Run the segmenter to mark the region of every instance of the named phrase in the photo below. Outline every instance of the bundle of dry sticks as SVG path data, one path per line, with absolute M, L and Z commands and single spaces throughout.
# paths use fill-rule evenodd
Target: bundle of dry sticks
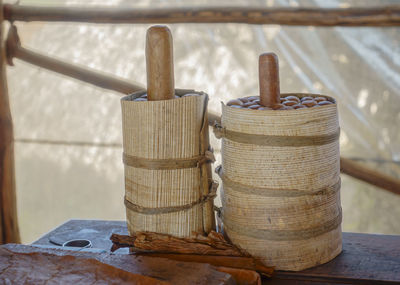
M 222 234 L 211 230 L 207 237 L 200 234 L 194 234 L 188 238 L 180 238 L 165 234 L 150 232 L 136 232 L 133 236 L 113 234 L 110 238 L 113 244 L 111 252 L 123 247 L 129 247 L 137 255 L 141 255 L 166 258 L 181 261 L 190 262 L 207 263 L 216 266 L 223 271 L 230 273 L 236 278 L 240 277 L 243 280 L 254 275 L 256 271 L 267 277 L 271 277 L 274 271 L 273 268 L 264 266 L 261 262 L 249 254 L 226 240 Z

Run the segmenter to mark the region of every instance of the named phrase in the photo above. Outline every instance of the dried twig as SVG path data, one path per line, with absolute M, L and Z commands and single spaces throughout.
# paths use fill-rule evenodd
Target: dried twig
M 273 268 L 264 266 L 261 262 L 254 258 L 246 252 L 227 241 L 222 234 L 212 231 L 206 236 L 194 233 L 193 237 L 185 238 L 174 237 L 169 235 L 151 232 L 138 232 L 133 236 L 113 234 L 110 238 L 113 243 L 111 251 L 115 250 L 122 247 L 129 247 L 134 250 L 136 255 L 143 255 L 155 257 L 161 257 L 180 261 L 191 262 L 207 263 L 215 266 L 251 270 L 257 271 L 267 276 L 271 276 L 274 270 Z

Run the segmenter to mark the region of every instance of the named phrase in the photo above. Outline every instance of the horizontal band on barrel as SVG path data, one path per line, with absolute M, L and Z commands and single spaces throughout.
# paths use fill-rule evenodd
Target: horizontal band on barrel
M 329 221 L 321 225 L 305 229 L 299 230 L 279 230 L 257 229 L 249 227 L 244 225 L 232 224 L 226 219 L 222 212 L 222 216 L 224 228 L 239 234 L 257 239 L 279 241 L 285 241 L 302 240 L 311 238 L 316 237 L 336 229 L 341 225 L 342 219 L 342 211 L 339 207 L 339 213 L 336 217 Z
M 131 202 L 125 197 L 124 202 L 125 206 L 130 210 L 139 213 L 147 215 L 162 214 L 177 212 L 181 211 L 188 210 L 199 204 L 203 204 L 215 198 L 218 186 L 218 183 L 213 181 L 210 186 L 210 189 L 208 194 L 201 197 L 200 199 L 189 204 L 179 206 L 161 207 L 153 208 L 147 207 L 143 207 L 135 204 Z
M 254 186 L 246 185 L 233 181 L 224 175 L 221 166 L 219 166 L 214 170 L 220 177 L 223 182 L 223 187 L 224 191 L 228 190 L 232 190 L 246 194 L 257 195 L 267 197 L 293 197 L 313 195 L 322 195 L 330 193 L 339 191 L 341 186 L 341 181 L 340 176 L 336 183 L 330 186 L 315 190 L 311 191 L 305 191 L 294 189 L 277 189 L 258 187 Z
M 200 167 L 202 164 L 215 161 L 215 157 L 211 151 L 206 151 L 204 155 L 196 156 L 191 158 L 181 159 L 151 159 L 139 157 L 134 156 L 123 153 L 123 162 L 125 165 L 137 168 L 141 168 L 153 170 L 168 170 L 175 169 L 196 168 Z
M 218 139 L 223 138 L 230 140 L 235 142 L 248 144 L 268 146 L 289 147 L 311 146 L 328 144 L 338 140 L 340 135 L 340 128 L 334 133 L 328 135 L 312 136 L 288 136 L 266 135 L 250 134 L 228 130 L 217 123 L 215 123 L 213 127 L 213 131 L 215 135 Z

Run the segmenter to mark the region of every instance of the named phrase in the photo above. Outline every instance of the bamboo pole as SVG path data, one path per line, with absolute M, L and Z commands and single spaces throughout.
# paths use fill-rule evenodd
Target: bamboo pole
M 11 26 L 7 40 L 7 62 L 12 65 L 12 59 L 16 57 L 22 60 L 65 75 L 75 78 L 84 82 L 90 83 L 96 86 L 126 94 L 132 93 L 145 88 L 130 83 L 123 79 L 106 75 L 95 71 L 48 57 L 21 47 L 16 29 Z M 341 172 L 386 190 L 400 195 L 399 180 L 375 171 L 358 163 L 353 162 L 348 159 L 341 158 Z M 220 122 L 220 115 L 208 112 L 208 121 L 211 126 L 216 122 Z M 180 92 L 187 93 L 191 90 L 177 89 L 176 93 Z M 377 176 L 381 180 L 379 183 Z
M 70 7 L 50 7 L 5 5 L 4 10 L 5 19 L 11 21 L 43 21 L 105 23 L 142 23 L 146 24 L 163 23 L 234 23 L 257 24 L 272 24 L 296 26 L 382 26 L 400 26 L 400 6 L 359 7 L 355 8 L 287 8 L 243 7 L 208 7 L 153 9 L 140 9 L 128 7 L 118 8 L 92 8 Z
M 132 83 L 120 78 L 117 78 L 111 75 L 92 70 L 81 66 L 75 65 L 56 59 L 46 56 L 25 48 L 21 46 L 20 40 L 15 26 L 11 26 L 8 34 L 6 43 L 7 49 L 7 61 L 9 65 L 13 65 L 13 58 L 17 58 L 26 62 L 67 76 L 89 83 L 102 88 L 126 94 L 128 94 L 143 90 L 145 88 L 136 83 Z
M 378 187 L 386 190 L 395 194 L 400 195 L 400 179 L 395 178 L 362 165 L 349 159 L 341 157 L 340 162 L 341 168 L 341 172 L 350 176 Z
M 6 76 L 6 71 L 5 48 L 3 40 L 3 9 L 1 9 L 0 14 L 0 53 L 1 51 L 0 60 L 1 69 L 0 67 L 0 114 L 0 243 L 20 243 L 20 238 L 18 224 L 16 204 L 15 170 L 14 159 L 13 125 L 9 101 Z M 2 0 L 0 0 L 0 7 L 3 8 Z

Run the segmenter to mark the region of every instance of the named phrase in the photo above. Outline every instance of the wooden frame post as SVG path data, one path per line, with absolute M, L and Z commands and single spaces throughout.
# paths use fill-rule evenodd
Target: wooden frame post
M 142 9 L 124 7 L 112 9 L 108 7 L 104 8 L 60 7 L 49 7 L 6 4 L 4 8 L 5 19 L 11 21 L 43 21 L 105 23 L 169 24 L 176 23 L 231 23 L 254 24 L 272 24 L 296 26 L 357 26 L 361 27 L 370 26 L 378 26 L 383 27 L 400 25 L 400 5 L 370 7 L 336 8 L 304 8 L 280 7 L 276 8 L 251 6 L 247 7 L 182 7 L 155 9 L 154 8 Z
M 8 95 L 8 91 L 6 77 L 6 63 L 5 44 L 3 40 L 3 5 L 2 0 L 0 0 L 0 66 L 1 64 L 0 73 L 0 243 L 20 243 L 20 239 L 17 216 L 16 201 L 15 173 L 14 154 L 13 124 L 12 119 Z

